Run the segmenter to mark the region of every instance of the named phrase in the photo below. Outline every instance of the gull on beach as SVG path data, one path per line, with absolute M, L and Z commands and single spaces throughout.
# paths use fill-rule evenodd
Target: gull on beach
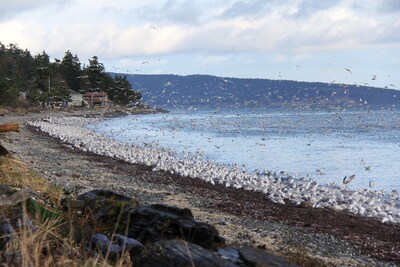
M 317 208 L 327 208 L 347 211 L 362 216 L 375 218 L 382 222 L 400 223 L 400 212 L 399 193 L 395 190 L 389 192 L 365 189 L 357 190 L 352 190 L 338 186 L 333 183 L 327 185 L 319 184 L 309 176 L 291 175 L 286 172 L 272 172 L 267 170 L 261 171 L 248 172 L 245 166 L 235 163 L 221 164 L 211 160 L 204 160 L 204 154 L 187 152 L 181 153 L 171 149 L 161 149 L 150 144 L 140 145 L 125 144 L 109 138 L 84 127 L 97 122 L 102 118 L 63 117 L 59 116 L 28 122 L 28 124 L 37 127 L 37 131 L 43 131 L 76 149 L 87 151 L 100 155 L 116 158 L 134 164 L 143 164 L 152 167 L 152 171 L 163 171 L 184 177 L 200 179 L 213 185 L 221 185 L 228 187 L 254 191 L 262 193 L 273 202 L 284 204 L 289 203 L 296 205 L 306 205 Z M 355 174 L 343 177 L 343 184 L 347 185 L 355 178 Z

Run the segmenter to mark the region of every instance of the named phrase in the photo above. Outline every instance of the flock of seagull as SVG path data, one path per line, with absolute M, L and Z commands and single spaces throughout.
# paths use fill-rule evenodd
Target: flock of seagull
M 55 116 L 27 122 L 30 125 L 69 145 L 75 149 L 91 152 L 96 154 L 120 159 L 133 164 L 142 164 L 153 167 L 153 171 L 165 171 L 192 179 L 201 179 L 214 185 L 218 184 L 239 189 L 255 191 L 264 193 L 267 198 L 275 203 L 311 206 L 317 208 L 328 208 L 338 211 L 346 211 L 357 215 L 376 218 L 384 223 L 400 223 L 400 193 L 396 190 L 391 191 L 362 189 L 352 190 L 347 189 L 347 185 L 355 178 L 354 174 L 343 179 L 343 185 L 337 185 L 333 183 L 325 185 L 319 184 L 311 178 L 291 175 L 282 171 L 278 173 L 269 171 L 255 172 L 251 173 L 246 170 L 235 165 L 224 165 L 211 160 L 204 160 L 200 152 L 184 152 L 178 153 L 171 149 L 122 143 L 90 130 L 85 126 L 98 122 L 102 118 L 67 117 Z

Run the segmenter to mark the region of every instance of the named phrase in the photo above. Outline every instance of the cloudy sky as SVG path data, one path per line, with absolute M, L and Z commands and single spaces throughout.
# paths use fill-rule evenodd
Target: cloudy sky
M 53 58 L 61 59 L 67 49 L 77 54 L 82 63 L 87 63 L 89 58 L 96 55 L 109 71 L 144 74 L 209 74 L 228 77 L 241 77 L 279 79 L 366 84 L 374 86 L 400 88 L 400 0 L 226 0 L 222 1 L 200 0 L 14 0 L 0 0 L 0 40 L 3 44 L 16 43 L 19 47 L 28 49 L 34 54 L 44 50 Z

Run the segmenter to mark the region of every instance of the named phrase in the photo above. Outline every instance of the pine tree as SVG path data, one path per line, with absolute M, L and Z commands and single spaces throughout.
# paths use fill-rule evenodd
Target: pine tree
M 60 71 L 69 88 L 75 91 L 81 91 L 81 85 L 82 73 L 81 64 L 77 55 L 72 55 L 72 53 L 68 50 L 65 54 L 61 62 L 60 67 Z

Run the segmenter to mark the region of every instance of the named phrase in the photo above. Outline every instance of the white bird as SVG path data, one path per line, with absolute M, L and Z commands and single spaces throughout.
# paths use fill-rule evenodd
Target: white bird
M 364 168 L 366 171 L 371 171 L 371 166 L 370 165 L 366 165 L 366 162 L 362 159 L 360 163 Z
M 352 71 L 350 69 L 346 68 L 345 69 L 345 70 L 352 74 Z
M 344 177 L 343 180 L 343 184 L 346 185 L 350 183 L 355 177 L 354 173 L 353 175 L 349 176 L 350 177 L 346 176 Z
M 314 140 L 312 140 L 308 143 L 306 144 L 309 146 L 311 146 L 312 142 L 316 141 Z
M 185 153 L 178 158 L 174 156 L 178 153 L 172 149 L 159 149 L 150 145 L 144 146 L 123 144 L 108 138 L 85 127 L 85 125 L 98 122 L 101 118 L 59 117 L 51 117 L 27 123 L 68 144 L 73 148 L 119 159 L 135 164 L 142 164 L 153 167 L 153 171 L 165 171 L 178 174 L 187 177 L 201 179 L 212 184 L 261 192 L 272 201 L 283 204 L 290 203 L 297 205 L 305 204 L 317 208 L 330 208 L 336 210 L 343 210 L 367 217 L 374 217 L 384 222 L 400 223 L 400 208 L 397 204 L 400 197 L 398 191 L 394 190 L 388 193 L 383 190 L 348 190 L 338 187 L 334 183 L 327 185 L 321 185 L 307 176 L 294 175 L 294 177 L 283 171 L 273 173 L 267 170 L 262 172 L 254 170 L 255 174 L 247 172 L 245 166 L 241 167 L 236 163 L 221 165 L 213 161 L 203 160 L 204 155 Z M 355 174 L 343 177 L 343 184 L 347 185 L 355 178 Z M 371 187 L 374 181 L 369 181 Z M 125 132 L 125 127 L 120 129 Z M 361 160 L 361 164 L 366 163 Z

